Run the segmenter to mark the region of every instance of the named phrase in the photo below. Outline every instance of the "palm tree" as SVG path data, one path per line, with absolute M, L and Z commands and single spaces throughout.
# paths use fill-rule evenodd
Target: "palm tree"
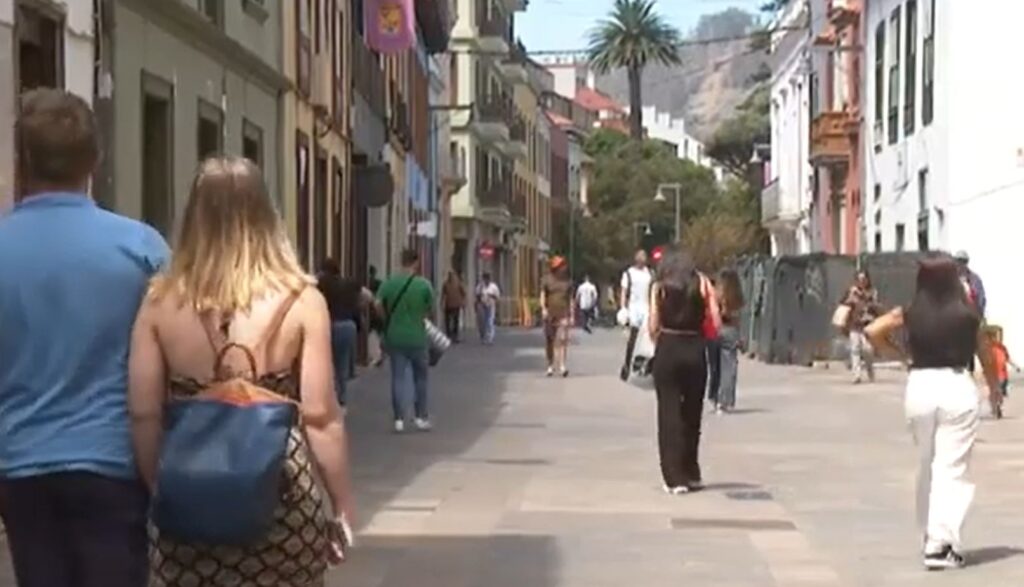
M 652 62 L 667 65 L 681 64 L 678 48 L 681 36 L 678 30 L 669 24 L 658 14 L 654 12 L 655 0 L 616 0 L 609 16 L 588 33 L 588 59 L 591 66 L 598 73 L 605 74 L 614 69 L 623 68 L 627 69 L 630 99 L 630 131 L 633 138 L 639 140 L 643 138 L 642 112 L 642 74 L 645 67 Z

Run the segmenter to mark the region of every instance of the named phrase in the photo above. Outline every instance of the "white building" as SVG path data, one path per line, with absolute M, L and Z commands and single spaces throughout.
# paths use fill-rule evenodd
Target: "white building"
M 704 145 L 696 138 L 687 132 L 685 120 L 681 117 L 673 117 L 669 112 L 659 112 L 655 106 L 644 106 L 642 110 L 642 122 L 649 138 L 658 140 L 672 145 L 676 150 L 678 158 L 691 161 L 698 165 L 710 166 L 711 160 L 704 155 Z
M 793 255 L 809 253 L 813 250 L 810 209 L 814 200 L 813 171 L 809 161 L 810 103 L 811 90 L 808 78 L 808 38 L 806 32 L 795 30 L 777 34 L 772 40 L 772 52 L 776 66 L 771 81 L 771 157 L 766 169 L 765 186 L 762 193 L 762 224 L 770 232 L 772 255 Z M 791 2 L 779 16 L 776 26 L 792 26 L 807 19 L 807 7 L 805 2 Z
M 1019 23 L 1024 21 L 1024 3 L 996 0 L 968 3 L 939 0 L 872 0 L 865 8 L 865 115 L 866 120 L 864 221 L 867 240 L 872 251 L 924 250 L 968 251 L 972 258 L 972 268 L 984 279 L 988 296 L 988 320 L 1005 327 L 1011 353 L 1024 354 L 1024 314 L 1015 303 L 1022 293 L 1022 280 L 1012 264 L 1024 244 L 1020 221 L 1024 211 L 1024 118 L 1019 114 L 1024 100 L 1024 79 L 1015 74 L 1020 59 L 1007 43 L 1019 36 Z
M 37 87 L 62 87 L 92 103 L 94 92 L 94 65 L 96 61 L 93 9 L 93 0 L 51 0 L 46 3 L 22 0 L 0 0 L 0 214 L 8 209 L 14 201 L 14 149 L 13 130 L 18 98 L 22 92 Z

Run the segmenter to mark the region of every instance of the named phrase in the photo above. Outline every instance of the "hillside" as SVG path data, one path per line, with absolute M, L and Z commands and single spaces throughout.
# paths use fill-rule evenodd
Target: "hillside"
M 651 66 L 644 73 L 643 97 L 645 105 L 655 104 L 659 110 L 684 116 L 691 134 L 706 141 L 720 122 L 728 118 L 750 93 L 756 84 L 754 77 L 770 66 L 769 57 L 764 51 L 752 51 L 749 39 L 684 47 L 681 51 L 684 64 L 680 67 Z M 738 9 L 729 9 L 719 13 L 702 17 L 697 26 L 687 37 L 692 40 L 703 40 L 744 35 L 756 30 L 759 24 L 756 16 Z M 625 71 L 618 71 L 598 79 L 598 86 L 624 104 L 628 104 L 628 88 Z

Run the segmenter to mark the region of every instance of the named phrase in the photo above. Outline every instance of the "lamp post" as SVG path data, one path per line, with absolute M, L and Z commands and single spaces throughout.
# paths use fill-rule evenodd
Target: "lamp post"
M 674 192 L 675 208 L 674 227 L 675 237 L 674 239 L 677 244 L 681 237 L 681 229 L 680 225 L 681 221 L 680 215 L 681 211 L 680 205 L 682 192 L 682 185 L 678 183 L 664 183 L 658 185 L 654 200 L 657 202 L 666 202 L 667 198 L 665 192 L 670 191 Z

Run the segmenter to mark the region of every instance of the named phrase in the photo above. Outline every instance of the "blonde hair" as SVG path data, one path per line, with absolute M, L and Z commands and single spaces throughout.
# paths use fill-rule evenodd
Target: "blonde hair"
M 301 268 L 278 215 L 271 202 L 260 169 L 248 159 L 233 157 L 214 157 L 202 162 L 192 186 L 174 253 L 168 269 L 154 279 L 149 293 L 158 299 L 169 294 L 200 312 L 214 311 L 226 314 L 250 311 L 254 301 L 272 291 L 301 291 L 314 280 Z

